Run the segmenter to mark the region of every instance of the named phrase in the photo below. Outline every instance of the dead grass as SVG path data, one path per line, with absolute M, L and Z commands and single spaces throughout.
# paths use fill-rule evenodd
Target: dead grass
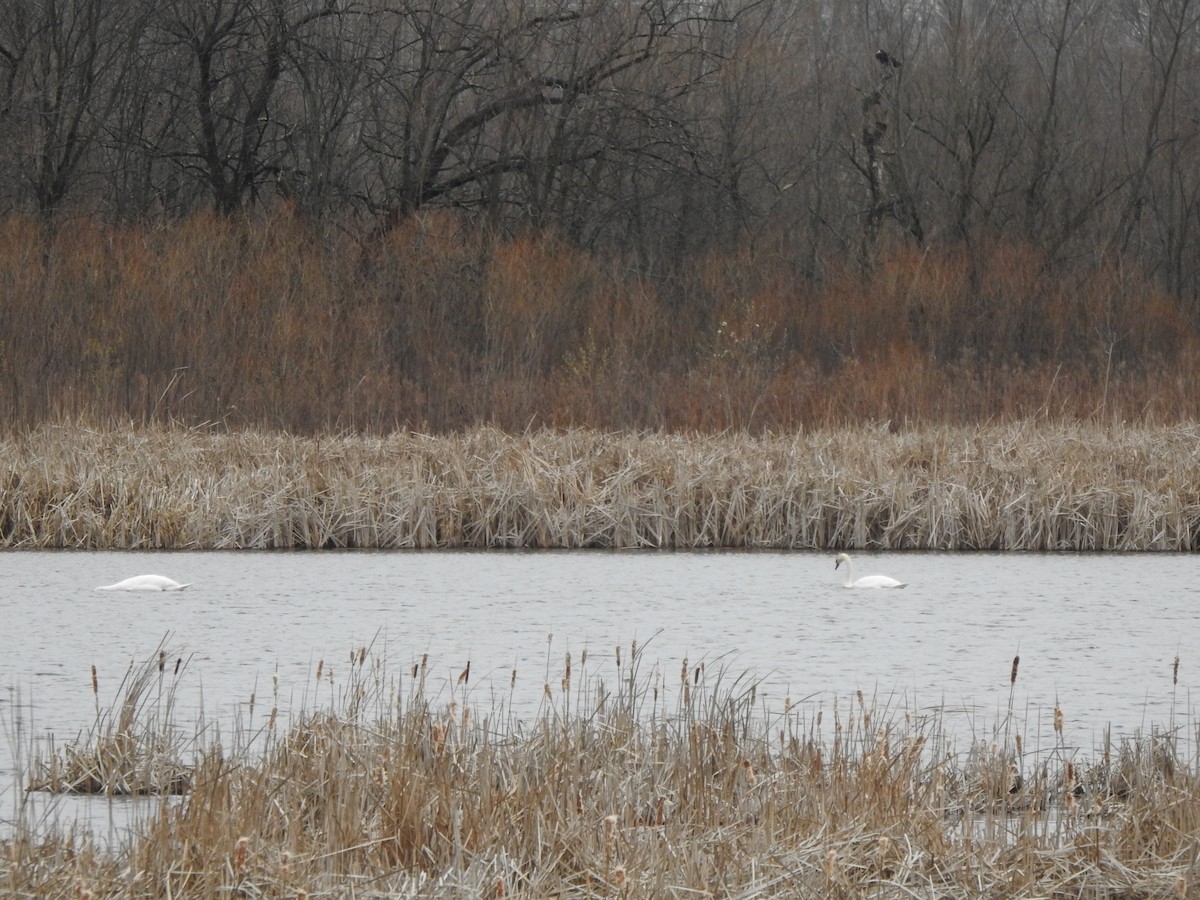
M 942 729 L 940 713 L 878 707 L 863 694 L 816 715 L 798 708 L 768 709 L 758 701 L 754 680 L 684 660 L 676 676 L 647 665 L 638 649 L 620 648 L 608 659 L 568 658 L 548 669 L 541 712 L 518 721 L 500 703 L 478 704 L 466 672 L 450 685 L 427 684 L 427 660 L 402 673 L 388 673 L 365 649 L 354 653 L 337 682 L 327 668 L 316 677 L 330 681 L 329 705 L 300 714 L 286 731 L 270 731 L 257 753 L 247 753 L 239 739 L 198 751 L 191 788 L 181 802 L 164 804 L 122 845 L 101 853 L 86 835 L 13 835 L 1 843 L 0 884 L 13 896 L 163 897 L 265 896 L 450 897 L 933 897 L 1024 896 L 1144 898 L 1196 895 L 1200 844 L 1200 780 L 1167 733 L 1099 747 L 1091 760 L 1061 745 L 1032 749 L 1015 727 L 971 738 L 965 752 Z
M 932 549 L 947 550 L 1194 550 L 1200 547 L 1200 426 L 1126 427 L 1038 422 L 894 432 L 886 427 L 841 429 L 759 436 L 540 430 L 515 435 L 484 427 L 453 435 L 332 436 L 307 438 L 271 432 L 159 428 L 96 428 L 79 425 L 44 426 L 0 439 L 0 546 L 39 548 L 487 548 L 510 547 L 689 548 L 703 547 Z
M 97 667 L 91 667 L 92 688 L 96 701 L 96 717 L 88 732 L 59 749 L 52 742 L 32 758 L 32 774 L 26 785 L 28 791 L 115 796 L 181 795 L 191 788 L 190 766 L 185 760 L 187 743 L 174 722 L 175 691 L 180 675 L 186 667 L 183 657 L 169 657 L 163 646 L 158 653 L 140 665 L 131 663 L 120 684 L 114 707 L 101 707 Z

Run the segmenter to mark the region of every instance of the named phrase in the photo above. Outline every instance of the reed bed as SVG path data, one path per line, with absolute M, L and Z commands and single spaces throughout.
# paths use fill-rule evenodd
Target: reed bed
M 567 657 L 547 668 L 542 707 L 527 721 L 512 717 L 501 696 L 479 705 L 467 669 L 448 685 L 431 684 L 428 659 L 396 674 L 362 648 L 338 672 L 318 664 L 323 704 L 295 715 L 287 728 L 273 710 L 265 728 L 199 749 L 188 793 L 176 803 L 163 800 L 124 843 L 102 850 L 84 833 L 35 835 L 23 829 L 0 843 L 0 884 L 11 896 L 140 897 L 803 897 L 1183 897 L 1200 895 L 1200 785 L 1194 760 L 1180 758 L 1171 732 L 1099 747 L 1090 759 L 1065 746 L 1057 729 L 1052 747 L 1032 748 L 1011 719 L 958 751 L 937 710 L 919 712 L 858 695 L 817 712 L 787 703 L 773 711 L 758 699 L 755 681 L 702 662 L 669 672 L 645 663 L 643 649 L 618 647 L 607 659 Z
M 540 430 L 516 434 L 483 427 L 457 434 L 299 437 L 283 433 L 202 429 L 47 425 L 0 439 L 0 546 L 11 548 L 178 549 L 262 548 L 712 548 L 996 550 L 1195 550 L 1200 548 L 1200 426 L 1134 427 L 1038 422 L 899 431 L 882 426 L 753 436 L 746 434 L 607 433 L 588 430 Z
M 28 791 L 115 796 L 181 795 L 191 788 L 191 766 L 186 760 L 188 743 L 174 721 L 176 687 L 186 666 L 183 656 L 168 659 L 166 648 L 160 647 L 159 652 L 140 665 L 131 663 L 118 689 L 118 698 L 112 707 L 101 707 L 96 666 L 91 667 L 92 688 L 96 703 L 96 717 L 88 732 L 59 749 L 53 743 L 31 756 L 33 773 L 28 782 Z

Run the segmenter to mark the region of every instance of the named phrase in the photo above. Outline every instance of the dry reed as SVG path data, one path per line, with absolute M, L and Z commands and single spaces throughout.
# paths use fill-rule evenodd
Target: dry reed
M 1194 550 L 1200 548 L 1200 426 L 1114 427 L 1074 424 L 1027 423 L 893 432 L 886 428 L 860 428 L 759 436 L 540 430 L 515 435 L 484 427 L 456 435 L 332 436 L 305 438 L 273 432 L 55 425 L 0 439 L 0 544 L 12 548 L 498 548 L 502 547 L 693 548 L 717 547 L 981 550 Z
M 31 791 L 119 796 L 181 795 L 191 788 L 190 766 L 185 762 L 186 741 L 173 720 L 177 681 L 186 667 L 183 657 L 169 657 L 164 645 L 155 655 L 140 665 L 130 664 L 117 691 L 117 699 L 113 707 L 100 707 L 98 674 L 94 664 L 91 669 L 92 692 L 96 700 L 96 717 L 87 733 L 58 750 L 51 739 L 45 753 L 32 756 L 33 773 L 26 788 Z
M 463 897 L 602 897 L 721 896 L 762 897 L 1195 896 L 1200 845 L 1200 781 L 1166 734 L 1107 745 L 1094 763 L 1056 746 L 1047 752 L 975 738 L 965 753 L 956 752 L 936 713 L 883 709 L 864 695 L 832 710 L 833 725 L 798 709 L 770 710 L 756 701 L 756 684 L 712 667 L 683 665 L 678 686 L 633 649 L 615 662 L 579 661 L 574 680 L 548 681 L 543 709 L 529 721 L 516 721 L 500 706 L 478 709 L 467 684 L 427 685 L 427 665 L 390 676 L 371 654 L 356 653 L 328 708 L 303 711 L 288 730 L 270 735 L 254 754 L 217 746 L 198 751 L 193 784 L 182 802 L 160 805 L 126 842 L 103 853 L 83 834 L 36 836 L 22 830 L 0 843 L 0 883 L 13 896 L 172 897 L 252 896 Z M 1019 781 L 1013 767 L 1024 767 L 1031 776 Z

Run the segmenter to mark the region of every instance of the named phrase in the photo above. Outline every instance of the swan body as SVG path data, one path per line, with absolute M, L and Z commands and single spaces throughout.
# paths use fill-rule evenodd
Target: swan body
M 839 553 L 836 558 L 835 570 L 844 562 L 846 566 L 843 583 L 844 588 L 906 588 L 908 584 L 884 575 L 875 575 L 865 576 L 856 580 L 854 576 L 853 564 L 849 555 L 845 553 Z
M 191 583 L 180 583 L 170 578 L 160 575 L 149 574 L 131 577 L 110 585 L 96 587 L 96 591 L 180 591 L 189 587 Z

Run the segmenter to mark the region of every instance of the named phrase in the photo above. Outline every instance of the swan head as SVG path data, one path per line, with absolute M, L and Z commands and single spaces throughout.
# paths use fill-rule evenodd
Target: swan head
M 848 564 L 850 563 L 850 558 L 847 553 L 842 552 L 837 555 L 835 559 L 835 571 L 844 562 Z

